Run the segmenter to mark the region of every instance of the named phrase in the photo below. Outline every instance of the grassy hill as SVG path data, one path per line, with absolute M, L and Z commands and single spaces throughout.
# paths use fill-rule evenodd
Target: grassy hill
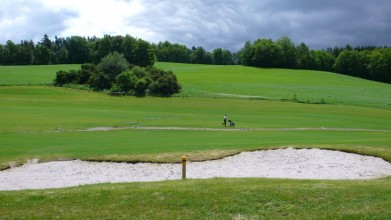
M 391 86 L 387 84 L 371 81 L 361 79 L 334 73 L 306 70 L 274 69 L 264 69 L 251 67 L 237 66 L 218 66 L 214 65 L 158 63 L 155 66 L 167 70 L 173 70 L 178 77 L 179 81 L 183 86 L 183 96 L 221 97 L 274 100 L 290 100 L 294 99 L 301 102 L 318 103 L 347 104 L 384 107 L 391 108 Z
M 333 73 L 307 70 L 273 69 L 265 69 L 235 65 L 235 66 L 224 65 L 220 66 L 213 65 L 191 64 L 167 63 L 159 62 L 154 65 L 165 70 L 172 70 L 177 76 L 183 88 L 182 93 L 178 96 L 193 97 L 236 98 L 259 100 L 293 100 L 306 103 L 320 103 L 354 105 L 373 106 L 387 108 L 391 108 L 391 102 L 390 98 L 391 90 L 391 85 Z M 56 71 L 61 70 L 79 69 L 81 65 L 50 65 L 46 66 L 0 66 L 0 85 L 43 85 L 52 83 L 55 77 Z
M 56 71 L 63 70 L 80 69 L 80 65 L 74 64 L 70 65 L 69 63 L 65 65 L 45 65 L 23 66 L 0 66 L 0 86 L 9 85 L 45 85 L 52 84 L 55 78 Z
M 166 63 L 156 63 L 159 68 L 174 71 L 183 87 L 182 93 L 172 98 L 144 97 L 114 97 L 101 93 L 46 86 L 41 86 L 52 82 L 56 71 L 62 69 L 78 69 L 79 65 L 0 67 L 0 168 L 6 168 L 10 162 L 23 163 L 28 159 L 39 158 L 43 161 L 75 158 L 96 160 L 178 162 L 181 155 L 187 154 L 191 160 L 201 160 L 217 158 L 245 150 L 264 149 L 291 146 L 336 149 L 381 157 L 391 162 L 391 85 L 374 82 L 326 72 L 276 69 L 263 69 L 239 66 L 221 66 Z M 104 184 L 66 189 L 0 192 L 0 218 L 191 218 L 225 218 L 241 219 L 264 218 L 384 218 L 391 218 L 391 213 L 388 208 L 391 204 L 391 177 L 380 180 L 360 181 L 274 180 L 266 179 L 222 179 L 179 181 L 170 181 L 155 183 Z M 236 121 L 236 128 L 220 129 L 224 113 Z M 107 131 L 93 130 L 102 127 L 115 128 Z

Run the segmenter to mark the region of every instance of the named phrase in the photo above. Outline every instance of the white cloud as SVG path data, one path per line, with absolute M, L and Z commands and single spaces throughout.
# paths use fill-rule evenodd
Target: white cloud
M 54 11 L 68 10 L 74 12 L 78 15 L 65 21 L 64 23 L 66 27 L 60 35 L 65 36 L 79 35 L 84 36 L 103 36 L 104 34 L 119 35 L 123 35 L 128 33 L 131 26 L 127 25 L 126 22 L 128 18 L 141 13 L 146 10 L 139 0 L 132 1 L 108 0 L 97 0 L 93 1 L 87 0 L 82 1 L 80 0 L 60 1 L 60 0 L 55 1 L 51 0 L 42 0 L 44 5 Z M 146 31 L 138 28 L 138 31 Z
M 57 35 L 64 29 L 63 22 L 64 20 L 73 15 L 67 11 L 64 11 L 60 14 L 54 12 L 50 10 L 37 0 L 19 0 L 15 1 L 7 0 L 2 0 L 0 3 L 0 43 L 11 40 L 17 43 L 21 40 L 30 40 L 39 41 L 45 33 L 53 35 Z

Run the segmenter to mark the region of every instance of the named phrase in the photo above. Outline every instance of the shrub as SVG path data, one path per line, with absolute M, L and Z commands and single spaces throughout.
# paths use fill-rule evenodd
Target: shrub
M 171 95 L 179 92 L 181 88 L 177 81 L 177 79 L 175 75 L 174 75 L 172 71 L 165 71 L 158 69 L 154 67 L 150 67 L 147 69 L 150 75 L 151 81 L 151 82 L 148 87 L 148 89 L 151 95 L 162 96 L 169 96 Z
M 68 84 L 79 84 L 80 78 L 80 76 L 79 71 L 75 70 L 70 70 L 69 72 L 61 70 L 57 72 L 56 73 L 56 79 L 54 80 L 54 84 L 58 86 L 62 86 Z
M 88 82 L 89 85 L 96 90 L 106 90 L 111 88 L 112 86 L 112 81 L 108 76 L 101 72 L 98 72 L 91 76 Z
M 79 72 L 80 77 L 79 84 L 87 84 L 92 75 L 96 74 L 97 70 L 97 69 L 96 65 L 88 63 L 81 65 L 81 70 Z
M 126 59 L 125 59 L 123 54 L 119 54 L 118 52 L 113 52 L 115 53 L 111 53 L 104 57 L 98 65 L 98 72 L 100 72 L 106 76 L 111 82 L 111 83 L 115 81 L 116 76 L 128 69 L 129 64 Z
M 120 91 L 124 92 L 128 92 L 134 89 L 136 79 L 132 71 L 130 70 L 128 70 L 123 72 L 116 77 L 116 83 L 115 87 Z
M 140 96 L 147 94 L 158 96 L 169 96 L 179 92 L 181 88 L 177 81 L 176 77 L 172 71 L 165 71 L 152 67 L 145 68 L 128 64 L 123 55 L 116 52 L 105 56 L 97 66 L 93 64 L 85 64 L 81 65 L 81 70 L 60 71 L 56 73 L 55 85 L 62 86 L 68 84 L 88 85 L 89 87 L 99 91 L 106 90 L 110 90 L 109 93 L 113 95 L 124 94 L 128 94 Z

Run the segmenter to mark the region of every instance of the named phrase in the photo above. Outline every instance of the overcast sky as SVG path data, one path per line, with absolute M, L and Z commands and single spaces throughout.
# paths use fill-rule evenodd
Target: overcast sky
M 105 34 L 116 35 L 124 35 L 128 34 L 154 43 L 167 40 L 173 43 L 184 44 L 189 47 L 193 46 L 201 46 L 208 50 L 220 47 L 235 52 L 243 47 L 246 40 L 253 41 L 260 38 L 270 38 L 274 41 L 283 36 L 289 37 L 296 45 L 304 41 L 311 49 L 320 49 L 349 44 L 353 46 L 366 45 L 382 46 L 386 45 L 391 46 L 391 0 L 243 0 L 97 0 L 0 0 L 0 43 L 4 44 L 8 40 L 18 43 L 22 40 L 32 40 L 38 43 L 46 33 L 53 40 L 54 36 L 67 37 L 72 35 L 101 37 Z

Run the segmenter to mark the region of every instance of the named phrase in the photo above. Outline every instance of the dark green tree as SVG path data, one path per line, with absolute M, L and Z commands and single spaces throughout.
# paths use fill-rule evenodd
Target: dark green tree
M 124 37 L 119 35 L 112 37 L 111 42 L 111 51 L 113 52 L 117 52 L 121 54 L 124 54 Z
M 88 43 L 86 39 L 86 38 L 78 36 L 73 36 L 66 39 L 66 49 L 68 53 L 68 63 L 79 64 L 85 63 L 90 61 L 90 55 Z
M 68 57 L 69 53 L 67 49 L 66 48 L 66 39 L 55 36 L 55 40 L 53 45 L 52 43 L 52 50 L 54 53 L 53 59 L 53 63 L 58 64 L 64 64 L 68 62 Z
M 313 65 L 312 65 L 314 69 L 324 71 L 333 71 L 333 66 L 335 62 L 335 57 L 331 54 L 327 52 L 319 50 L 312 50 L 311 53 L 311 60 L 313 60 Z
M 8 65 L 15 65 L 17 62 L 17 46 L 10 40 L 8 40 L 3 48 L 3 64 Z
M 279 67 L 280 64 L 282 59 L 282 49 L 280 45 L 274 42 L 270 39 L 260 39 L 256 41 L 255 41 L 253 45 L 254 51 L 254 56 L 252 57 L 252 61 L 253 65 L 260 67 Z
M 206 50 L 202 47 L 196 47 L 198 48 L 193 47 L 192 54 L 192 63 L 205 64 L 207 63 L 207 54 Z
M 0 65 L 4 65 L 5 64 L 4 61 L 5 63 L 4 58 L 4 47 L 1 43 L 0 46 Z
M 313 58 L 311 55 L 311 53 L 309 48 L 304 42 L 302 43 L 296 47 L 296 64 L 297 68 L 302 69 L 312 69 L 314 63 Z
M 282 50 L 281 63 L 280 67 L 285 68 L 295 68 L 296 66 L 296 49 L 294 43 L 287 37 L 281 37 L 281 38 L 277 40 L 277 42 L 281 47 Z
M 376 49 L 372 51 L 369 55 L 370 62 L 369 63 L 367 69 L 368 67 L 368 78 L 370 79 L 388 83 L 391 83 L 391 48 L 386 48 L 384 49 Z
M 246 41 L 244 46 L 239 53 L 240 53 L 240 63 L 246 66 L 250 66 L 254 65 L 252 61 L 252 59 L 254 56 L 254 50 L 250 41 Z
M 212 55 L 213 60 L 213 64 L 218 65 L 222 65 L 223 63 L 223 52 L 222 48 L 217 48 L 213 50 Z
M 40 43 L 41 45 L 49 49 L 51 49 L 52 45 L 52 41 L 50 39 L 47 34 L 44 34 L 44 35 Z
M 365 72 L 366 67 L 361 63 L 362 57 L 359 51 L 344 49 L 339 55 L 336 59 L 335 66 L 336 72 L 344 74 L 354 76 L 361 76 L 365 74 L 364 72 Z
M 125 59 L 130 63 L 133 64 L 136 62 L 136 43 L 137 43 L 135 38 L 131 37 L 130 35 L 126 35 L 123 40 L 123 51 Z
M 222 59 L 222 64 L 227 65 L 229 65 L 234 64 L 233 59 L 232 53 L 228 50 L 223 50 Z
M 149 42 L 139 39 L 138 39 L 136 43 L 136 47 L 135 51 L 136 55 L 134 63 L 131 64 L 137 65 L 143 67 L 149 66 L 154 64 L 154 53 L 151 46 Z
M 39 65 L 46 65 L 51 63 L 52 55 L 52 51 L 51 53 L 50 49 L 45 46 L 44 46 L 40 43 L 39 43 L 35 46 L 34 51 L 34 58 L 33 63 Z
M 21 65 L 27 65 L 32 64 L 34 56 L 34 49 L 35 45 L 34 45 L 33 41 L 20 41 L 22 42 L 18 45 L 16 45 L 17 47 L 16 64 Z
M 163 42 L 159 42 L 156 46 L 155 53 L 158 61 L 165 62 L 191 63 L 191 50 L 186 47 L 186 46 L 178 44 L 173 44 L 167 41 Z
M 95 53 L 93 54 L 95 55 L 93 60 L 95 64 L 96 63 L 99 63 L 103 57 L 114 51 L 111 50 L 111 46 L 112 38 L 110 35 L 104 35 L 104 37 L 96 41 L 94 48 Z

